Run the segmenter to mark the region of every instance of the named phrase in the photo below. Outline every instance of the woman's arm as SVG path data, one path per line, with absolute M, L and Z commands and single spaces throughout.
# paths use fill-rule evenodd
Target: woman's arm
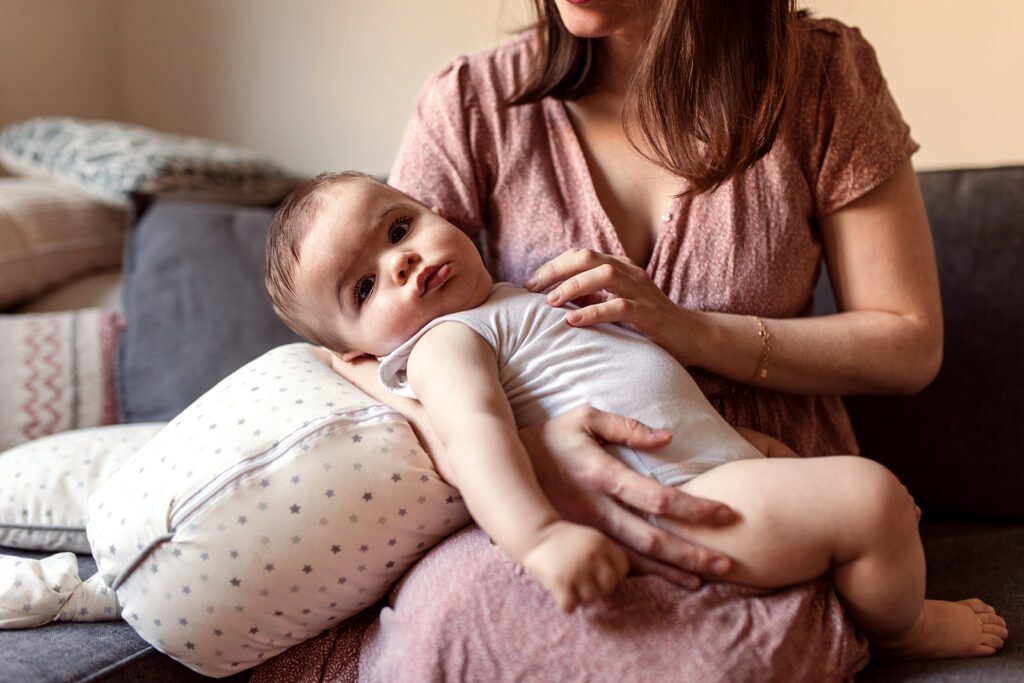
M 575 326 L 619 321 L 652 338 L 685 365 L 696 365 L 731 379 L 779 391 L 804 394 L 915 393 L 929 384 L 941 365 L 943 326 L 936 264 L 929 227 L 913 166 L 908 162 L 880 186 L 821 220 L 821 233 L 839 314 L 812 318 L 763 320 L 772 338 L 765 379 L 755 378 L 763 352 L 756 321 L 751 316 L 693 311 L 675 306 L 647 277 L 643 270 L 618 258 L 591 252 L 568 252 L 539 268 L 529 286 L 537 292 L 555 284 L 554 306 L 605 290 L 615 297 L 580 309 Z

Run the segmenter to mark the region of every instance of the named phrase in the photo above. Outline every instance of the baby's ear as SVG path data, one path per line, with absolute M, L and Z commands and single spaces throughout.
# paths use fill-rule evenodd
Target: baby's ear
M 436 214 L 442 218 L 446 218 L 445 212 L 444 211 L 441 207 L 435 206 L 431 208 L 431 212 L 432 211 Z

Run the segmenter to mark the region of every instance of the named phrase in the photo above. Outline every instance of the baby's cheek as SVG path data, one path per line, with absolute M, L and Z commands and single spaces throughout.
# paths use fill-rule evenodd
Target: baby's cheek
M 383 313 L 379 321 L 379 338 L 388 348 L 389 352 L 409 339 L 421 328 L 425 321 L 420 320 L 420 317 L 413 312 L 398 307 L 394 307 L 381 313 Z

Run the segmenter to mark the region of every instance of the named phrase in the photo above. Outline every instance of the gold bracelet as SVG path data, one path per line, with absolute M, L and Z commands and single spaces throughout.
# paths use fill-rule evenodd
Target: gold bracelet
M 758 336 L 761 340 L 762 344 L 762 349 L 757 371 L 755 373 L 754 379 L 751 383 L 759 378 L 761 380 L 766 380 L 768 373 L 767 363 L 771 347 L 771 335 L 761 318 L 757 316 L 752 316 L 757 323 L 758 327 Z

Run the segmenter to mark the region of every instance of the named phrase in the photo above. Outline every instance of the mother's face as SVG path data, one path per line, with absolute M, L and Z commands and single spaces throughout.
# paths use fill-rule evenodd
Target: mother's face
M 553 0 L 560 16 L 569 33 L 581 38 L 602 38 L 626 30 L 643 30 L 660 5 L 661 0 Z

